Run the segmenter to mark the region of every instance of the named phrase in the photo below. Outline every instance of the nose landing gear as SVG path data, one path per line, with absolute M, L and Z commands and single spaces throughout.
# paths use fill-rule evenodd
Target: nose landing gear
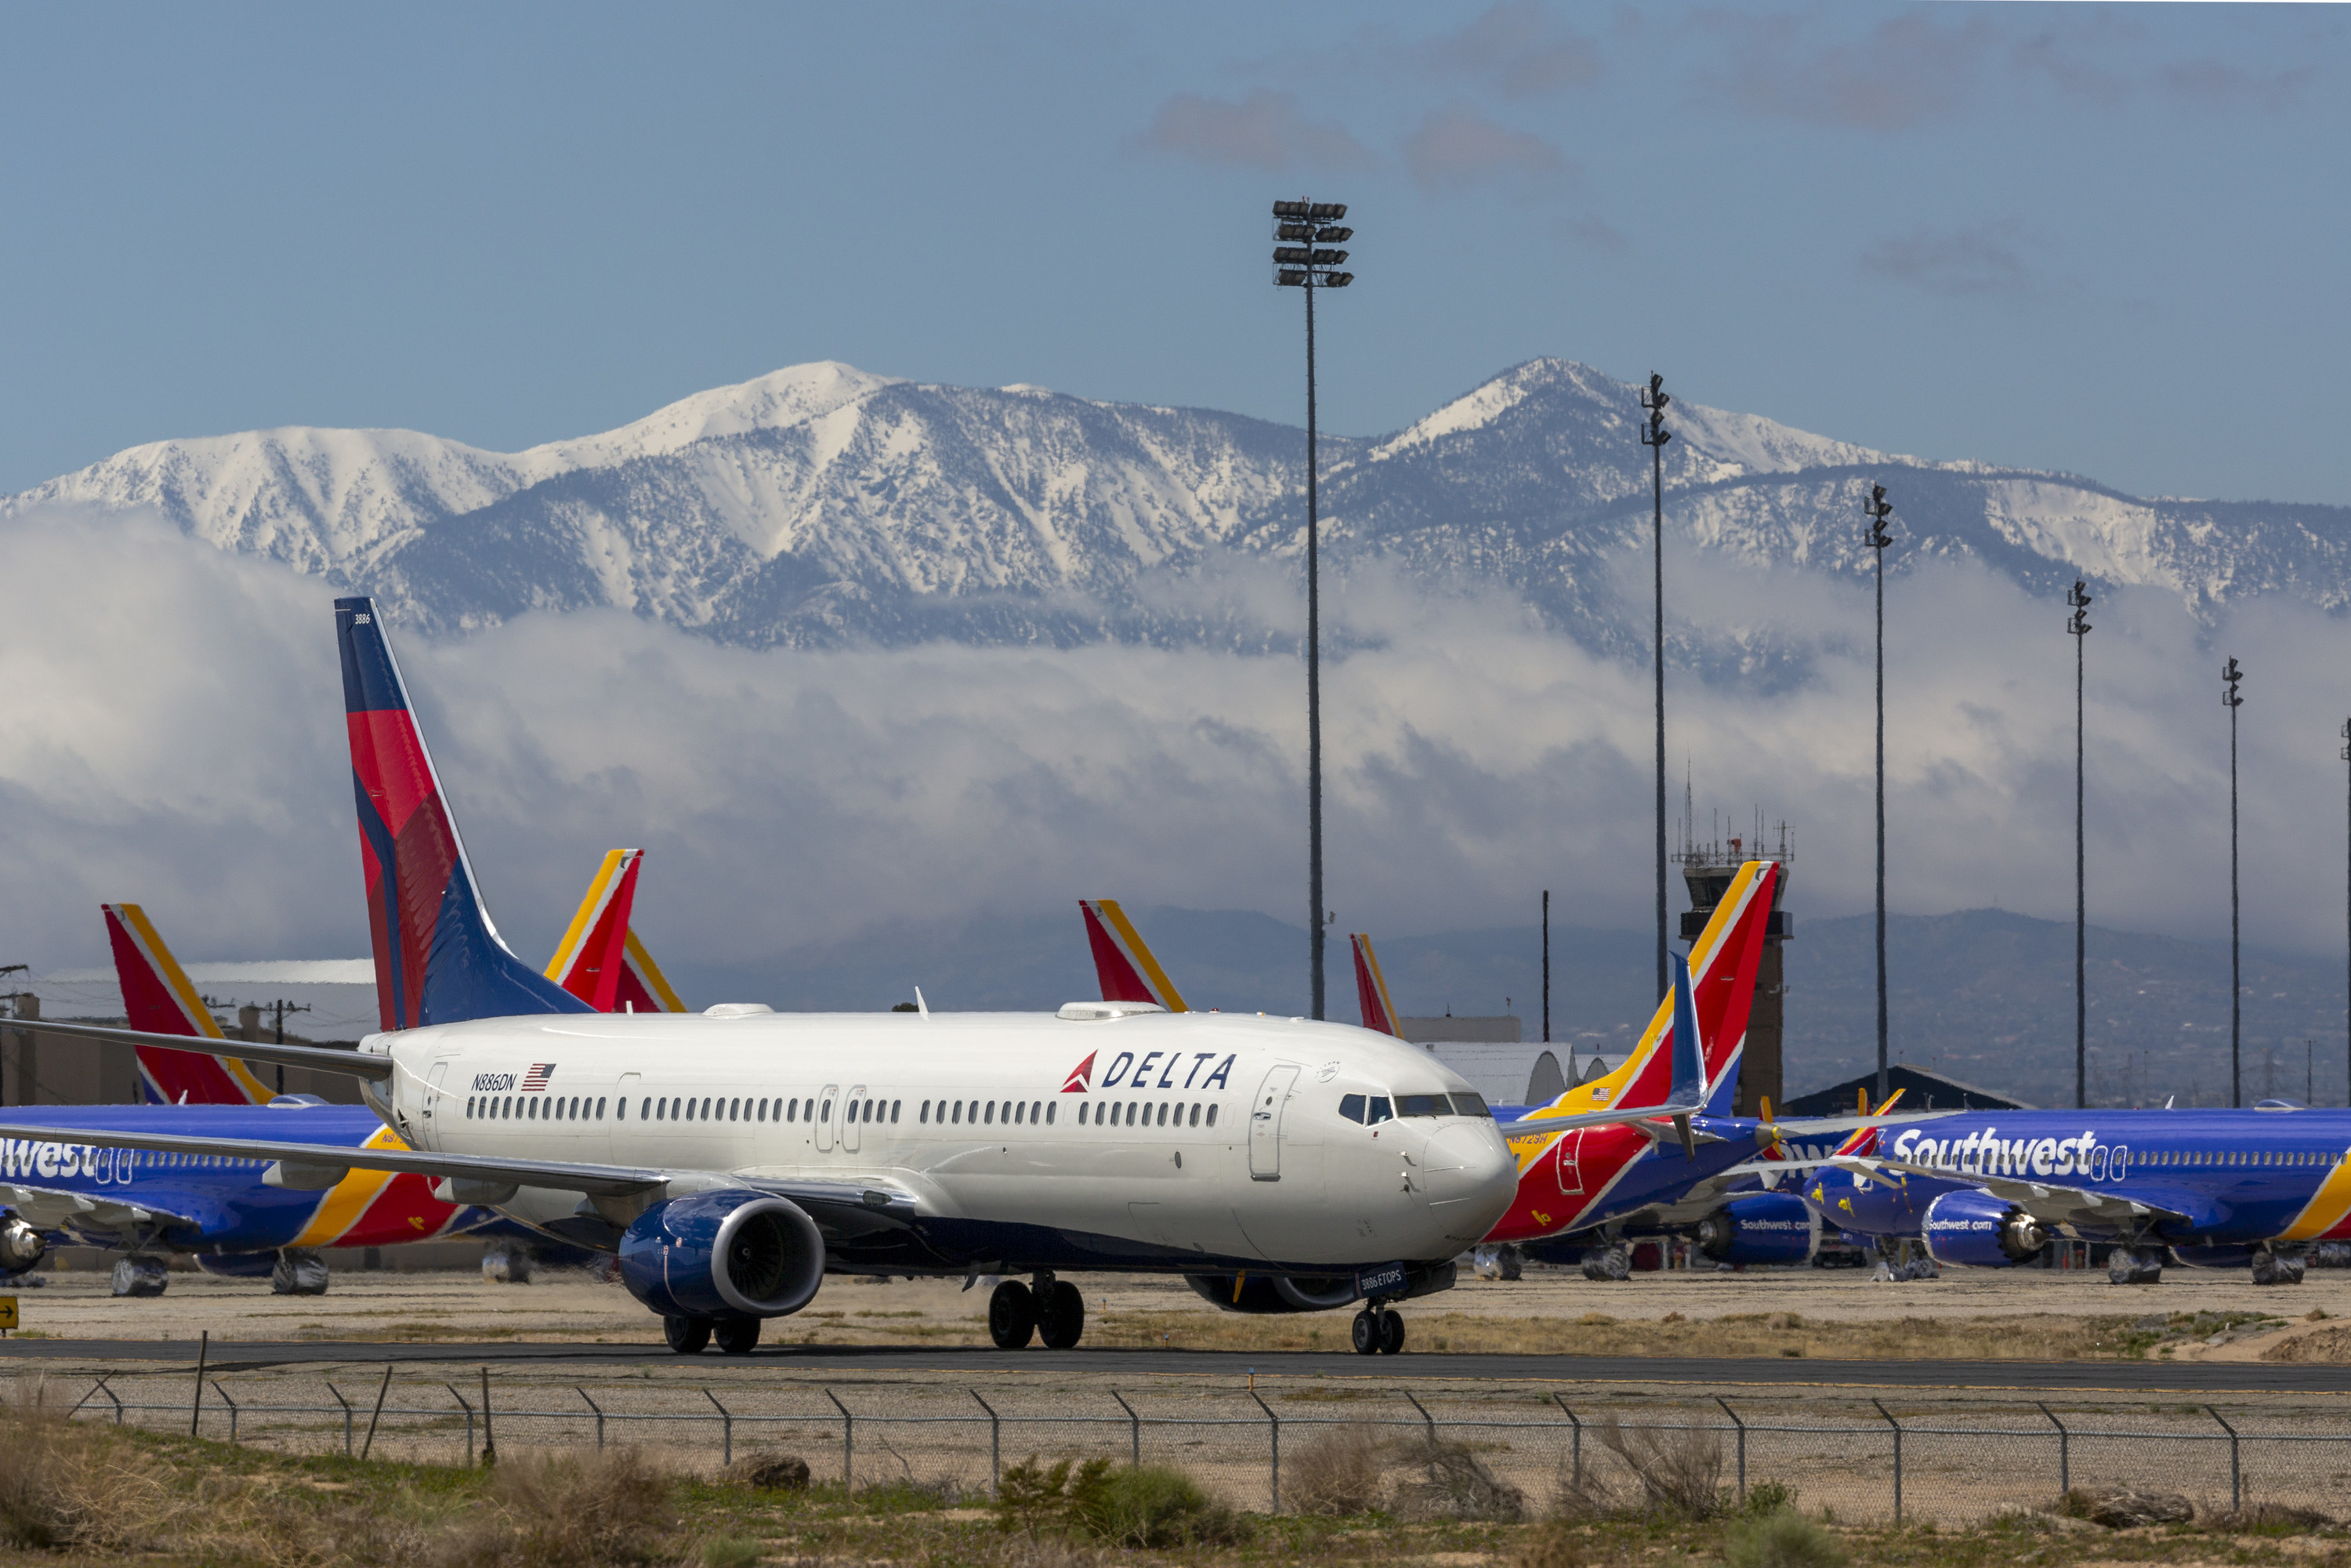
M 1403 1348 L 1405 1335 L 1404 1320 L 1393 1310 L 1376 1304 L 1368 1305 L 1355 1315 L 1352 1327 L 1352 1344 L 1358 1354 L 1398 1354 Z

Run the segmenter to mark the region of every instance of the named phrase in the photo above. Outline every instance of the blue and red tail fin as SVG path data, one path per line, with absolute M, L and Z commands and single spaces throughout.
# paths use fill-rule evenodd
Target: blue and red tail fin
M 1353 934 L 1351 937 L 1362 1027 L 1393 1036 L 1399 1035 L 1397 1016 L 1368 934 Z
M 527 966 L 507 947 L 488 915 L 373 602 L 360 596 L 334 601 L 382 1028 L 387 1030 L 495 1017 L 589 1011 L 589 1006 Z
M 1670 954 L 1672 988 L 1670 1002 L 1674 1018 L 1670 1041 L 1671 1074 L 1667 1103 L 1677 1106 L 1698 1106 L 1706 1095 L 1708 1080 L 1706 1052 L 1697 1017 L 1689 963 L 1681 954 Z
M 1709 966 L 1709 978 L 1719 977 L 1721 988 L 1714 1001 L 1703 1042 L 1710 1083 L 1706 1113 L 1724 1117 L 1732 1115 L 1744 1046 L 1780 870 L 1776 862 L 1750 862 L 1741 867 L 1708 925 L 1712 933 L 1719 921 L 1719 949 Z
M 1140 935 L 1115 900 L 1081 900 L 1081 914 L 1104 1000 L 1155 1003 L 1174 1013 L 1189 1009 Z
M 225 1038 L 196 990 L 140 906 L 132 903 L 101 905 L 130 1028 L 140 1031 L 218 1040 Z M 152 1103 L 216 1104 L 266 1103 L 273 1095 L 240 1061 L 144 1045 L 135 1049 L 144 1092 Z
M 622 1011 L 620 988 L 627 969 L 627 946 L 634 893 L 643 852 L 630 849 L 608 851 L 546 971 L 546 977 L 600 1012 Z

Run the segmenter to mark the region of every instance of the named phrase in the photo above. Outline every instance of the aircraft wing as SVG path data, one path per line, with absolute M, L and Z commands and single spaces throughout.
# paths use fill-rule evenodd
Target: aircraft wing
M 831 1207 L 849 1206 L 902 1218 L 912 1213 L 913 1199 L 901 1192 L 848 1183 L 737 1176 L 733 1173 L 508 1158 L 276 1140 L 209 1138 L 177 1134 L 76 1129 L 73 1140 L 79 1144 L 274 1162 L 302 1169 L 306 1187 L 316 1173 L 360 1169 L 410 1174 L 458 1181 L 532 1186 L 598 1197 L 632 1197 L 676 1184 L 692 1191 L 720 1183 Z M 54 1138 L 57 1129 L 24 1127 L 0 1123 L 0 1136 Z
M 200 1220 L 152 1206 L 64 1189 L 47 1188 L 11 1180 L 0 1183 L 0 1200 L 35 1228 L 135 1232 L 148 1228 L 178 1225 L 202 1229 Z
M 2179 1208 L 2077 1186 L 2024 1177 L 1983 1176 L 1885 1156 L 1842 1156 L 1826 1164 L 1879 1176 L 1889 1171 L 1975 1186 L 2014 1204 L 2036 1218 L 2052 1223 L 2104 1227 L 2154 1216 L 2191 1223 L 2195 1218 Z
M 388 1081 L 394 1075 L 391 1058 L 336 1048 L 217 1040 L 87 1024 L 43 1019 L 37 1026 L 41 1034 L 71 1037 L 237 1059 L 308 1067 L 367 1080 Z

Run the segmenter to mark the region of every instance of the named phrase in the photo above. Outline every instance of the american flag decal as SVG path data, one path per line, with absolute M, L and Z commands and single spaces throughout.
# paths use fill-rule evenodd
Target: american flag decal
M 532 1064 L 523 1079 L 520 1087 L 523 1092 L 542 1092 L 548 1087 L 549 1082 L 557 1064 L 552 1062 Z

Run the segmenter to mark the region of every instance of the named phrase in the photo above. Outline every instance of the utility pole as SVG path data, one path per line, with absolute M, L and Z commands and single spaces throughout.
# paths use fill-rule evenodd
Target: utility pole
M 1876 746 L 1875 749 L 1876 868 L 1876 1097 L 1881 1103 L 1888 1097 L 1888 1013 L 1886 965 L 1884 648 L 1884 552 L 1892 541 L 1884 526 L 1892 510 L 1883 484 L 1873 484 L 1871 498 L 1865 503 L 1865 547 L 1871 549 L 1876 560 Z
M 2346 782 L 2346 1106 L 2351 1106 L 2351 782 Z M 2351 764 L 2351 718 L 2347 718 L 2339 733 L 2346 742 L 2338 754 L 2341 758 Z
M 1307 483 L 1308 525 L 1306 539 L 1309 765 L 1311 1016 L 1320 1021 L 1325 1018 L 1324 937 L 1330 916 L 1324 906 L 1322 849 L 1322 766 L 1319 675 L 1319 527 L 1316 462 L 1316 409 L 1314 296 L 1318 288 L 1343 288 L 1353 282 L 1353 273 L 1337 270 L 1347 259 L 1347 251 L 1316 247 L 1347 242 L 1353 230 L 1337 225 L 1347 213 L 1346 204 L 1281 200 L 1273 204 L 1275 284 L 1302 288 L 1305 296 L 1307 386 Z
M 6 1094 L 5 1066 L 6 1056 L 5 1050 L 0 1050 L 0 1105 L 16 1103 L 9 1101 Z M 29 966 L 25 964 L 0 965 L 0 977 L 19 974 L 29 975 Z M 17 1003 L 22 993 L 0 994 L 0 1001 L 7 1002 L 11 1017 L 18 1015 Z M 6 1034 L 0 1034 L 0 1043 L 4 1043 L 8 1038 Z M 22 1095 L 25 1086 L 20 1081 L 19 1091 Z M 28 1097 L 20 1103 L 32 1103 Z
M 2073 612 L 2066 627 L 2075 643 L 2077 657 L 2076 706 L 2076 935 L 2075 970 L 2076 992 L 2076 1109 L 2086 1108 L 2085 872 L 2085 758 L 2084 649 L 2091 626 L 2086 618 L 2086 608 L 2092 601 L 2084 580 L 2076 580 L 2066 600 Z
M 1664 423 L 1665 411 L 1672 400 L 1663 390 L 1663 376 L 1653 372 L 1641 394 L 1641 405 L 1647 416 L 1640 439 L 1653 453 L 1654 653 L 1656 723 L 1656 958 L 1658 995 L 1669 995 L 1665 702 L 1662 590 L 1662 452 L 1672 437 Z
M 284 1021 L 288 1011 L 297 1013 L 312 1010 L 309 1005 L 294 1005 L 282 998 L 267 1005 L 274 1010 L 274 1036 L 276 1043 L 283 1045 L 285 1041 Z M 278 1063 L 276 1071 L 276 1092 L 281 1094 L 285 1092 L 285 1068 L 283 1063 Z
M 1541 995 L 1542 1040 L 1545 1044 L 1551 1043 L 1551 956 L 1549 932 L 1550 894 L 1547 889 L 1541 893 L 1541 959 L 1542 974 Z
M 2225 687 L 2224 703 L 2230 712 L 2230 810 L 2231 930 L 2231 1106 L 2241 1108 L 2241 977 L 2240 939 L 2239 793 L 2238 783 L 2238 709 L 2243 703 L 2238 688 L 2244 674 L 2233 655 L 2228 659 L 2222 674 Z

